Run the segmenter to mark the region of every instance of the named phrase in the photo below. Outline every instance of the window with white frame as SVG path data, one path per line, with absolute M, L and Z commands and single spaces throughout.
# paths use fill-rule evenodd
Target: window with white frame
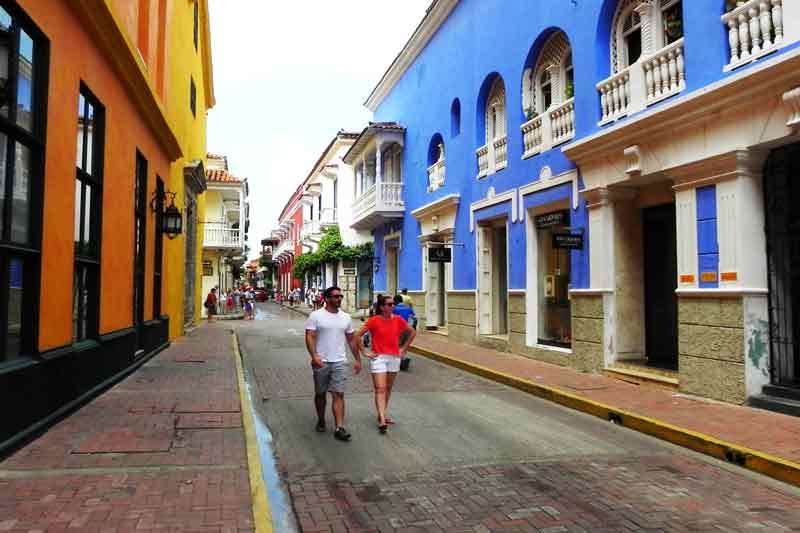
M 487 100 L 486 109 L 486 143 L 490 144 L 494 141 L 503 137 L 506 135 L 505 102 L 505 90 L 502 78 L 497 77 L 492 84 Z
M 387 147 L 382 149 L 381 154 L 382 180 L 385 182 L 396 182 L 398 183 L 402 181 L 400 160 L 401 148 L 398 144 L 392 143 Z
M 544 44 L 535 65 L 525 71 L 523 79 L 523 105 L 526 118 L 529 120 L 543 113 L 550 107 L 564 102 L 574 95 L 574 82 L 571 47 L 565 33 L 557 30 Z
M 647 56 L 683 38 L 682 0 L 621 0 L 618 5 L 612 29 L 611 48 L 611 60 L 613 73 L 620 72 L 638 60 L 642 55 Z

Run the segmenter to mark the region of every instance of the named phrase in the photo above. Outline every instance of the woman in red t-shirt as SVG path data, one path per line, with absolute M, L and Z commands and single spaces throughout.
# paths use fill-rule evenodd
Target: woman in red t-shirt
M 385 434 L 388 426 L 394 422 L 386 414 L 393 384 L 399 369 L 402 356 L 406 351 L 416 335 L 416 331 L 402 317 L 393 314 L 394 302 L 392 296 L 382 296 L 379 302 L 380 313 L 368 319 L 358 332 L 357 336 L 361 350 L 370 360 L 370 370 L 373 381 L 376 407 L 378 419 L 378 426 L 380 433 Z M 363 334 L 370 332 L 373 354 L 368 354 L 365 350 L 363 344 Z M 408 337 L 401 346 L 400 342 L 400 334 L 405 331 L 409 332 Z

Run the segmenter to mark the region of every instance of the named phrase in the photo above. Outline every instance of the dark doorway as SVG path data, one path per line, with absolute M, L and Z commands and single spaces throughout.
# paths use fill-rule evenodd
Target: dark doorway
M 142 355 L 144 346 L 141 330 L 144 322 L 145 310 L 145 278 L 146 244 L 146 218 L 148 163 L 141 153 L 137 151 L 136 156 L 136 165 L 134 211 L 134 281 L 133 324 L 136 334 L 137 356 Z
M 677 285 L 677 256 L 675 204 L 668 204 L 644 209 L 642 213 L 643 220 L 645 314 L 645 347 L 648 366 L 671 369 L 678 369 L 678 319 L 677 298 L 675 292 Z
M 800 319 L 798 305 L 800 301 L 800 143 L 774 150 L 767 160 L 764 180 L 768 273 L 771 368 L 771 380 L 774 385 L 800 388 Z

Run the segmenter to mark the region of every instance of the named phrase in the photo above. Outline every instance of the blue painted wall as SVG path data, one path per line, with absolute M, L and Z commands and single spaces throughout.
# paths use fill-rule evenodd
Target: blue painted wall
M 499 193 L 537 180 L 542 166 L 549 165 L 555 175 L 575 167 L 557 148 L 522 161 L 523 143 L 520 127 L 525 121 L 522 106 L 522 77 L 526 65 L 534 64 L 544 42 L 556 28 L 565 31 L 573 50 L 576 122 L 576 140 L 599 131 L 600 107 L 596 84 L 610 75 L 610 30 L 618 0 L 506 0 L 500 1 L 462 0 L 376 111 L 375 121 L 396 121 L 407 127 L 403 163 L 404 197 L 407 213 L 402 225 L 404 240 L 400 256 L 400 285 L 413 290 L 422 288 L 421 249 L 416 240 L 421 228 L 409 212 L 446 194 L 459 193 L 460 198 L 455 239 L 467 246 L 453 248 L 454 289 L 475 289 L 475 237 L 469 230 L 469 204 L 485 197 L 490 186 Z M 750 67 L 743 67 L 731 73 L 722 73 L 729 58 L 727 35 L 721 21 L 725 0 L 683 0 L 686 78 L 684 95 Z M 508 144 L 508 167 L 482 180 L 477 179 L 476 149 L 483 144 L 483 106 L 485 94 L 494 76 L 501 76 L 505 84 Z M 509 223 L 510 288 L 525 288 L 525 224 Z M 427 192 L 427 169 L 432 138 L 440 134 L 446 146 L 446 184 L 433 193 Z M 589 286 L 588 248 L 572 255 L 572 288 Z M 585 227 L 588 223 L 583 200 L 578 210 L 572 210 L 573 227 Z M 452 105 L 457 97 L 460 103 L 460 132 L 453 136 Z M 385 273 L 375 273 L 375 290 L 385 288 Z M 382 253 L 381 237 L 387 230 L 376 229 L 376 253 Z M 670 98 L 650 108 L 667 104 Z M 585 232 L 587 248 L 590 236 Z
M 696 188 L 697 222 L 698 262 L 699 270 L 699 288 L 717 288 L 719 276 L 719 251 L 717 233 L 716 185 Z M 713 279 L 709 278 L 713 274 Z

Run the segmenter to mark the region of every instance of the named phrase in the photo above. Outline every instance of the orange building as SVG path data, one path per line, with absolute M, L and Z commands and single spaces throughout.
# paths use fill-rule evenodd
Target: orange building
M 0 63 L 0 84 L 3 88 L 0 113 L 0 270 L 0 404 L 16 408 L 4 410 L 0 430 L 0 451 L 14 445 L 35 430 L 121 377 L 168 344 L 169 317 L 165 314 L 164 207 L 173 163 L 185 157 L 165 107 L 169 85 L 168 42 L 173 2 L 164 0 L 0 0 Z M 185 93 L 184 113 L 189 115 L 192 95 Z M 194 0 L 206 17 L 206 2 Z M 195 6 L 194 33 L 197 39 L 198 10 Z

